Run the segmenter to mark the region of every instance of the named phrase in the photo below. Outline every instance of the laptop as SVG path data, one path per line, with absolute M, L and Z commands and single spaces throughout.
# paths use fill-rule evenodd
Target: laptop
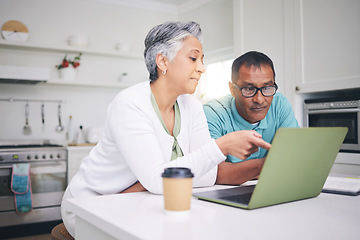
M 265 162 L 256 185 L 244 186 L 193 193 L 193 196 L 199 199 L 246 209 L 254 209 L 304 199 L 315 197 L 319 195 L 336 158 L 348 130 L 344 127 L 312 127 L 308 128 L 281 128 L 277 130 L 272 142 L 272 146 L 268 152 Z

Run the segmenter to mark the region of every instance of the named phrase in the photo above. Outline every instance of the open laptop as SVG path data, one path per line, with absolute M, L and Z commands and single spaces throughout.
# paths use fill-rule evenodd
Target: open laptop
M 256 185 L 246 186 L 241 186 L 225 189 L 214 190 L 203 192 L 193 193 L 193 196 L 199 199 L 247 209 L 253 209 L 298 200 L 315 197 L 319 195 L 336 158 L 347 132 L 347 128 L 343 127 L 314 127 L 312 128 L 280 128 L 276 133 L 272 142 L 272 146 L 268 153 L 258 181 Z

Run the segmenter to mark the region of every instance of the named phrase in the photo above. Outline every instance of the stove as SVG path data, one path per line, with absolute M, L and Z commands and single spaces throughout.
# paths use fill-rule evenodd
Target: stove
M 52 147 L 62 147 L 61 145 L 55 144 L 50 144 L 46 143 L 40 144 L 31 143 L 29 144 L 21 144 L 5 145 L 7 144 L 3 145 L 0 144 L 0 149 L 4 149 L 9 148 L 13 149 L 20 148 L 35 148 Z
M 62 159 L 66 158 L 67 153 L 66 148 L 60 145 L 54 144 L 27 144 L 25 145 L 21 144 L 19 145 L 0 145 L 0 163 L 14 163 L 27 162 L 45 160 L 51 160 Z
M 31 142 L 0 142 L 0 227 L 52 221 L 61 220 L 60 208 L 62 197 L 67 185 L 67 150 L 64 146 L 56 144 L 51 144 L 46 141 L 33 141 Z M 20 215 L 16 213 L 14 195 L 11 189 L 11 183 L 13 164 L 26 163 L 30 164 L 30 174 L 32 194 L 32 211 L 24 215 Z

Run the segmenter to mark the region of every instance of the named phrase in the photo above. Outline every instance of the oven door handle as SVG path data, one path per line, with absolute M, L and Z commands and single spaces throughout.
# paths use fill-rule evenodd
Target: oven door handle
M 360 110 L 359 108 L 355 108 L 353 109 L 340 109 L 324 110 L 308 110 L 308 114 L 310 115 L 311 114 L 333 113 L 342 113 L 355 112 L 359 112 Z
M 12 169 L 12 165 L 9 166 L 9 165 L 5 166 L 0 166 L 0 169 Z
M 37 162 L 35 162 L 30 163 L 30 168 L 33 167 L 38 167 L 53 166 L 60 165 L 60 166 L 64 164 L 65 163 L 57 162 L 48 162 L 44 163 L 46 162 L 41 163 Z M 0 165 L 0 169 L 12 169 L 12 164 L 7 165 L 3 166 Z

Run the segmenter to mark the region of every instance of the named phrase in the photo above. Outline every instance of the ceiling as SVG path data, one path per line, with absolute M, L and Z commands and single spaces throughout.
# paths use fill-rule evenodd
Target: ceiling
M 178 7 L 187 2 L 191 2 L 191 0 L 147 0 L 150 2 L 159 2 L 165 4 L 171 4 Z M 128 0 L 130 1 L 132 0 Z
M 183 13 L 189 11 L 206 3 L 210 1 L 215 1 L 213 0 L 91 0 L 89 1 L 94 1 L 102 3 L 114 4 L 133 7 L 138 8 L 143 8 L 151 10 L 171 13 L 176 14 Z

